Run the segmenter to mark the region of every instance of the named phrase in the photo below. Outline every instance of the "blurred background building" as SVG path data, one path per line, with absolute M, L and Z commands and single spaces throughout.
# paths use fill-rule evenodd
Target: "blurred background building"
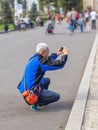
M 39 10 L 39 5 L 38 0 L 26 0 L 27 6 L 27 11 L 30 11 L 32 6 L 32 4 L 34 1 L 37 5 L 37 9 Z
M 34 4 L 35 2 L 37 6 L 37 10 L 39 10 L 39 5 L 38 0 L 14 0 L 14 5 L 11 5 L 14 7 L 15 11 L 15 17 L 19 17 L 18 18 L 22 16 L 22 15 L 27 13 L 27 12 L 31 10 L 33 2 Z
M 88 8 L 95 9 L 98 13 L 98 0 L 83 0 L 83 8 L 84 10 Z

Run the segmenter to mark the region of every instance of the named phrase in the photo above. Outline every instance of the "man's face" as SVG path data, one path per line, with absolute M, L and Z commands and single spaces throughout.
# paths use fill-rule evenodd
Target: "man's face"
M 50 52 L 48 48 L 46 48 L 48 49 L 43 52 L 43 56 L 47 58 L 49 56 L 49 52 Z

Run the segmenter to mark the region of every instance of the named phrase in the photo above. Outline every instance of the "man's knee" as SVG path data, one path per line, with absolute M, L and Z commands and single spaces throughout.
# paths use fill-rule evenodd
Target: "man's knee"
M 50 84 L 50 78 L 45 78 L 45 82 L 48 84 Z
M 46 89 L 48 89 L 50 82 L 50 78 L 44 78 L 44 82 L 43 87 Z
M 60 96 L 57 92 L 54 97 L 54 100 L 57 101 L 60 99 Z

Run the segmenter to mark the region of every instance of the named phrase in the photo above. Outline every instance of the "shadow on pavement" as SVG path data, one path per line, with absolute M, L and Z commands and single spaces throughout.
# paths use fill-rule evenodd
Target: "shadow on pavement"
M 41 111 L 46 112 L 46 111 L 49 112 L 53 112 L 56 111 L 54 112 L 58 111 L 67 110 L 71 110 L 73 105 L 73 102 L 71 101 L 66 102 L 62 101 L 59 102 L 45 106 L 44 105 L 41 109 Z

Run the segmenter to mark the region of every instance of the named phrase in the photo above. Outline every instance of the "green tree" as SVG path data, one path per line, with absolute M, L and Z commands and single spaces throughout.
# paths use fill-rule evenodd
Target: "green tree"
M 77 8 L 78 11 L 82 11 L 83 9 L 83 0 L 80 0 Z
M 58 8 L 62 6 L 62 0 L 52 0 L 54 6 L 58 9 L 60 9 Z
M 2 0 L 1 5 L 1 15 L 3 19 L 3 22 L 6 23 L 12 23 L 13 22 L 13 18 L 11 10 L 10 5 L 8 0 Z
M 72 7 L 74 7 L 79 10 L 81 10 L 82 6 L 83 2 L 82 4 L 83 0 L 62 0 L 63 9 L 64 7 L 66 11 L 72 9 Z
M 49 13 L 49 6 L 51 2 L 51 0 L 39 0 L 39 3 L 42 5 L 46 6 L 48 11 L 48 15 Z
M 37 6 L 35 2 L 33 2 L 32 5 L 31 11 L 29 13 L 31 14 L 29 16 L 31 20 L 35 20 L 38 14 L 37 10 Z
M 47 7 L 48 12 L 49 14 L 49 5 L 53 5 L 56 9 L 57 13 L 59 11 L 59 7 L 65 7 L 63 5 L 65 0 L 39 0 L 40 6 L 44 6 L 43 5 Z
M 14 0 L 9 0 L 9 2 L 12 8 L 14 8 Z

